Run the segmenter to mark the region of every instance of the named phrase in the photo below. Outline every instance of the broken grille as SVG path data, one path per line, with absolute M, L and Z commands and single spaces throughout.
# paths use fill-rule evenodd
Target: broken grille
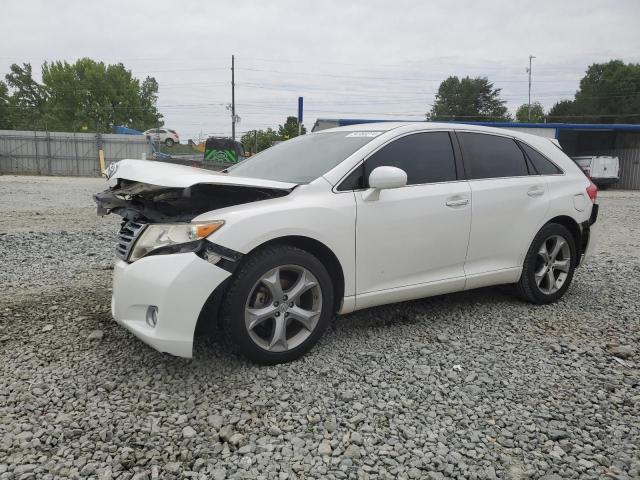
M 118 239 L 116 247 L 116 255 L 120 258 L 126 261 L 128 260 L 130 252 L 134 244 L 136 239 L 146 226 L 146 224 L 132 221 L 128 221 L 123 223 L 123 224 L 118 235 Z

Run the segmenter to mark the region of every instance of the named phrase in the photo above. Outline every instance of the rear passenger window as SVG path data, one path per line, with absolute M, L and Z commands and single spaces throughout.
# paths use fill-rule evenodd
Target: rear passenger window
M 466 173 L 469 179 L 477 179 L 522 176 L 528 175 L 526 161 L 523 153 L 513 139 L 487 134 L 465 133 L 457 133 L 463 148 Z
M 372 171 L 379 166 L 393 166 L 404 170 L 407 174 L 407 184 L 410 185 L 451 181 L 456 180 L 456 174 L 454 154 L 450 138 L 448 132 L 431 132 L 413 134 L 400 138 L 387 145 L 367 159 L 365 163 L 365 178 L 367 179 Z
M 529 146 L 523 143 L 519 142 L 519 143 L 525 152 L 528 158 L 538 174 L 543 175 L 551 175 L 563 173 L 558 167 L 536 150 Z

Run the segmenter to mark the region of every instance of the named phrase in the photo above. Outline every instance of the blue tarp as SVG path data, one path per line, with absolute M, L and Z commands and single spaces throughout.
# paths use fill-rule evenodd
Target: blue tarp
M 114 133 L 116 134 L 137 135 L 142 135 L 143 133 L 139 131 L 123 126 L 115 126 L 114 129 Z

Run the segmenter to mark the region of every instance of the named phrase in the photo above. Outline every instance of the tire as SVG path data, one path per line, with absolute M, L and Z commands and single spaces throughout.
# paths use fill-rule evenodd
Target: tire
M 164 143 L 168 147 L 172 147 L 175 143 L 173 139 L 169 138 L 167 138 Z
M 577 252 L 573 236 L 567 228 L 559 224 L 551 223 L 542 227 L 533 240 L 524 261 L 522 275 L 516 286 L 516 293 L 522 298 L 530 302 L 538 304 L 546 304 L 554 302 L 562 297 L 571 284 L 577 262 Z M 564 242 L 559 246 L 554 242 Z M 553 255 L 557 246 L 558 252 Z M 547 254 L 546 259 L 544 254 L 545 250 Z
M 310 253 L 292 246 L 267 246 L 249 255 L 239 267 L 231 281 L 222 306 L 223 326 L 228 337 L 241 353 L 255 363 L 267 365 L 289 362 L 303 356 L 316 344 L 333 316 L 334 297 L 332 280 L 324 265 Z

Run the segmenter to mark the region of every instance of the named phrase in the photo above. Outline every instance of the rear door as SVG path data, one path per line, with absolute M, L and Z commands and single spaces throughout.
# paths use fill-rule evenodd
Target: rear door
M 591 176 L 594 178 L 604 178 L 606 170 L 606 162 L 604 157 L 594 157 L 592 161 L 591 170 Z
M 532 239 L 544 220 L 548 207 L 547 185 L 543 176 L 530 174 L 526 159 L 523 152 L 516 142 L 510 137 L 481 133 L 458 132 L 457 136 L 461 144 L 466 174 L 470 185 L 472 200 L 472 221 L 468 253 L 464 268 L 467 276 L 467 288 L 473 288 L 483 284 L 474 281 L 474 276 L 479 277 L 491 272 L 503 272 L 509 277 L 509 269 L 521 267 L 523 259 Z

